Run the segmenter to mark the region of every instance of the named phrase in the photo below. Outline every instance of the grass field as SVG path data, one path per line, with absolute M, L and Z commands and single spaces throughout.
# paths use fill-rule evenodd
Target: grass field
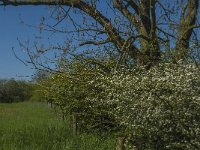
M 46 104 L 40 103 L 22 102 L 24 103 L 4 104 L 0 104 L 0 150 L 115 150 L 115 140 L 111 138 L 107 137 L 102 138 L 98 136 L 94 135 L 90 135 L 86 134 L 77 136 L 73 136 L 72 132 L 67 123 L 60 121 L 52 109 L 49 109 Z

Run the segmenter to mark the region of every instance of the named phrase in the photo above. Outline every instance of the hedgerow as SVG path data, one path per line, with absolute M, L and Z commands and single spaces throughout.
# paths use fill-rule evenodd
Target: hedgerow
M 200 149 L 200 80 L 198 67 L 193 64 L 182 64 L 162 63 L 148 70 L 142 67 L 136 67 L 133 69 L 121 69 L 118 71 L 114 71 L 111 73 L 103 73 L 97 69 L 91 73 L 91 69 L 84 68 L 83 71 L 79 71 L 79 75 L 67 72 L 67 73 L 53 75 L 46 89 L 46 97 L 62 109 L 65 115 L 76 114 L 79 128 L 83 131 L 92 132 L 96 131 L 113 132 L 118 136 L 124 136 L 129 145 L 141 149 L 150 149 L 154 150 L 159 149 L 167 150 L 180 149 L 189 150 Z
M 200 149 L 200 81 L 198 68 L 194 65 L 174 64 L 166 63 L 147 70 L 141 67 L 130 70 L 124 70 L 105 76 L 98 76 L 96 86 L 103 89 L 99 94 L 104 96 L 103 102 L 107 105 L 116 106 L 112 109 L 109 109 L 110 115 L 115 117 L 115 120 L 124 128 L 123 135 L 127 137 L 127 141 L 133 145 L 142 149 L 150 149 L 154 150 L 159 149 L 177 149 L 185 149 L 189 150 Z M 99 95 L 98 95 L 93 98 L 97 103 L 103 99 L 99 99 Z

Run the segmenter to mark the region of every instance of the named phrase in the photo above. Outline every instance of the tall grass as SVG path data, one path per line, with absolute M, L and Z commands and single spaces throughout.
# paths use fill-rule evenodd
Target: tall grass
M 40 103 L 22 102 L 24 103 L 6 104 L 0 104 L 0 150 L 115 150 L 115 142 L 114 138 L 106 137 L 101 137 L 97 135 L 93 135 L 83 134 L 77 136 L 73 136 L 72 131 L 69 127 L 69 123 L 64 123 L 58 119 L 56 115 L 53 110 L 49 109 L 46 104 Z

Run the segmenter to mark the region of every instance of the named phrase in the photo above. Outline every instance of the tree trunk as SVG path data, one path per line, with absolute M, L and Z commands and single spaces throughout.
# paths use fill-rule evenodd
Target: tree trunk
M 138 61 L 139 65 L 146 66 L 147 68 L 148 69 L 153 66 L 154 66 L 159 63 L 161 55 L 160 54 L 160 50 L 158 42 L 154 39 L 152 39 L 148 41 L 146 41 L 142 39 L 141 42 L 141 51 L 142 51 Z
M 125 144 L 124 146 L 125 142 L 125 137 L 118 137 L 117 140 L 116 146 L 116 150 L 125 150 Z
M 72 114 L 72 121 L 73 135 L 76 136 L 77 134 L 77 118 L 75 114 Z
M 139 27 L 138 28 L 138 32 L 144 36 L 146 38 L 141 38 L 140 41 L 140 49 L 142 53 L 141 57 L 139 59 L 139 64 L 143 65 L 147 67 L 147 69 L 155 65 L 159 62 L 160 58 L 160 49 L 157 38 L 156 31 L 156 23 L 155 4 L 156 4 L 155 0 L 142 0 L 139 13 L 140 13 L 141 23 Z
M 189 41 L 192 34 L 193 30 L 195 27 L 196 19 L 198 14 L 199 0 L 188 0 L 188 2 L 185 6 L 185 8 L 183 8 L 181 16 L 180 23 L 178 27 L 178 38 L 176 42 L 176 50 L 175 61 L 183 60 L 187 59 L 187 57 L 189 53 Z

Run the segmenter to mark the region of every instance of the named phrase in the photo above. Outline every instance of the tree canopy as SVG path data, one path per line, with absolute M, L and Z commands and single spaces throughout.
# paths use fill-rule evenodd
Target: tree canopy
M 25 0 L 1 0 L 1 5 L 7 6 L 8 5 L 18 6 L 27 5 L 43 5 L 52 6 L 53 10 L 51 15 L 55 19 L 53 24 L 49 23 L 44 17 L 40 25 L 43 30 L 50 31 L 54 33 L 58 32 L 66 34 L 67 38 L 63 45 L 54 45 L 47 48 L 36 46 L 36 53 L 45 53 L 50 50 L 58 50 L 64 53 L 73 56 L 78 54 L 73 52 L 77 50 L 79 53 L 90 49 L 100 50 L 113 49 L 112 53 L 117 53 L 116 66 L 125 64 L 131 59 L 135 64 L 144 65 L 148 67 L 155 65 L 167 57 L 167 61 L 172 61 L 176 63 L 180 60 L 185 60 L 189 58 L 193 58 L 197 56 L 195 52 L 199 52 L 199 21 L 198 17 L 199 13 L 199 0 L 176 0 L 172 1 L 152 0 L 110 0 L 106 1 L 92 0 Z M 93 63 L 97 63 L 95 60 Z

